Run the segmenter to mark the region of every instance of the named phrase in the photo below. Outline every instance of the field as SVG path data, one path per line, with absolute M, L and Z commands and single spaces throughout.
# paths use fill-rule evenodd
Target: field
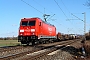
M 20 41 L 19 43 L 18 40 L 0 40 L 0 47 L 5 46 L 11 46 L 20 45 Z

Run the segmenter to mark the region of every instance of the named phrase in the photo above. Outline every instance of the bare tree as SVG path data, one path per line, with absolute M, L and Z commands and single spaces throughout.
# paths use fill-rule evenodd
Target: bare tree
M 90 0 L 86 1 L 87 2 L 83 5 L 90 7 Z

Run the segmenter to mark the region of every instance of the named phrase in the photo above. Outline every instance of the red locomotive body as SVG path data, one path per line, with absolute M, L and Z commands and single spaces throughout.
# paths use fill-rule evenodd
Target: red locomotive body
M 39 18 L 24 18 L 22 19 L 21 20 L 19 30 L 18 41 L 22 43 L 23 44 L 29 44 L 31 42 L 33 44 L 36 42 L 41 42 L 46 39 L 46 40 L 49 39 L 47 40 L 52 39 L 56 39 L 56 29 L 54 25 L 48 24 L 48 23 L 44 21 Z

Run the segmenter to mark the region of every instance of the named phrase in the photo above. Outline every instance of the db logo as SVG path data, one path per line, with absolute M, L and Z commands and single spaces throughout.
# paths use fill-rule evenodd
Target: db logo
M 48 27 L 48 30 L 51 31 L 52 31 L 52 28 Z

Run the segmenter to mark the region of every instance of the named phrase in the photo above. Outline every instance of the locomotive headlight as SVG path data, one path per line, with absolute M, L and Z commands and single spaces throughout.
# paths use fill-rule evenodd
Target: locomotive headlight
M 31 29 L 31 32 L 35 32 L 35 29 Z
M 20 32 L 24 32 L 24 30 L 20 30 Z
M 22 35 L 21 33 L 20 35 Z
M 30 34 L 35 35 L 35 33 L 33 32 Z

